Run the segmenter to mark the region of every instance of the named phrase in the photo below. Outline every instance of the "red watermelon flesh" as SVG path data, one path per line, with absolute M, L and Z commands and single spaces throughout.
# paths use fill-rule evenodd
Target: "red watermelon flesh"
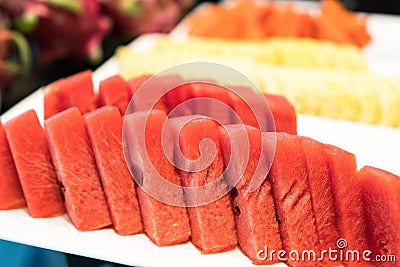
M 400 257 L 400 235 L 399 231 L 400 227 L 400 177 L 385 171 L 369 166 L 364 166 L 359 172 L 358 176 L 361 184 L 362 198 L 365 214 L 367 230 L 367 235 L 370 248 L 372 252 L 371 259 L 375 259 L 376 255 L 395 255 L 397 259 Z M 374 262 L 378 266 L 398 266 L 397 262 Z
M 305 154 L 304 153 L 301 139 L 296 136 L 284 133 L 262 133 L 267 140 L 271 138 L 269 135 L 276 135 L 276 150 L 274 160 L 267 178 L 271 181 L 272 187 L 272 193 L 274 198 L 277 211 L 277 216 L 280 223 L 280 229 L 284 250 L 288 253 L 292 250 L 296 250 L 300 253 L 305 250 L 314 250 L 318 256 L 319 250 L 319 244 L 316 225 L 311 200 Z M 320 266 L 320 262 L 316 261 L 290 261 L 286 262 L 291 266 Z
M 148 82 L 145 86 L 147 91 L 151 90 L 156 92 L 158 95 L 156 96 L 162 97 L 156 104 L 155 108 L 164 110 L 168 112 L 168 113 L 185 99 L 186 95 L 185 89 L 187 85 L 182 85 L 186 82 L 180 75 L 176 74 L 170 74 L 172 75 L 157 76 L 153 76 Z M 145 93 L 148 94 L 148 92 Z
M 361 187 L 360 182 L 357 178 L 357 169 L 355 156 L 348 152 L 332 145 L 325 145 L 325 149 L 329 158 L 330 173 L 333 196 L 340 234 L 347 242 L 346 250 L 357 250 L 361 252 L 369 248 L 366 239 L 366 230 L 363 207 L 361 197 Z M 359 262 L 349 259 L 349 261 L 345 262 L 346 266 L 370 266 L 369 263 L 363 261 Z
M 130 89 L 129 91 L 130 93 L 130 97 L 132 97 L 137 91 L 143 83 L 147 80 L 153 76 L 151 75 L 142 75 L 128 80 L 128 84 Z
M 114 228 L 117 233 L 123 235 L 131 235 L 142 231 L 142 225 L 140 211 L 138 203 L 134 181 L 127 167 L 123 153 L 122 142 L 122 118 L 117 107 L 109 107 L 101 108 L 86 114 L 85 117 L 89 137 L 95 157 L 97 166 L 106 196 L 112 219 Z
M 244 91 L 245 92 L 252 89 L 245 87 L 234 87 L 236 93 L 236 90 L 238 94 L 234 93 L 233 92 L 229 94 L 229 104 L 235 112 L 239 118 L 241 120 L 234 120 L 231 122 L 236 123 L 243 123 L 250 126 L 260 129 L 259 123 L 258 123 L 253 111 L 251 108 L 251 103 L 246 103 L 246 101 L 240 96 L 237 94 L 243 95 Z
M 106 106 L 106 105 L 118 107 L 121 114 L 125 114 L 128 105 L 130 100 L 129 91 L 130 89 L 128 83 L 119 75 L 115 75 L 100 82 L 99 89 L 99 105 L 102 106 Z
M 234 219 L 229 194 L 225 194 L 223 197 L 208 204 L 207 198 L 211 195 L 197 192 L 190 194 L 185 190 L 185 199 L 186 203 L 202 204 L 199 206 L 192 206 L 187 208 L 191 227 L 193 244 L 204 254 L 222 252 L 235 248 L 237 243 Z M 170 119 L 169 122 L 172 127 L 173 136 L 178 136 L 179 140 L 179 147 L 176 147 L 175 152 L 180 148 L 184 157 L 190 160 L 200 159 L 200 153 L 199 146 L 201 141 L 206 138 L 212 140 L 216 147 L 216 154 L 210 165 L 204 169 L 199 171 L 192 171 L 188 172 L 180 170 L 182 184 L 186 187 L 196 187 L 210 184 L 222 176 L 224 168 L 224 164 L 218 140 L 218 126 L 214 121 L 205 117 L 197 116 L 189 116 Z M 222 192 L 219 190 L 227 190 L 227 185 L 225 181 L 221 179 L 216 185 L 214 193 Z M 183 128 L 181 128 L 182 124 L 189 117 L 190 121 L 184 124 Z
M 264 161 L 266 158 L 262 157 L 261 132 L 256 128 L 248 126 L 244 129 L 241 125 L 230 125 L 225 128 L 230 133 L 229 137 L 225 131 L 220 131 L 220 139 L 221 149 L 223 154 L 226 167 L 230 161 L 235 166 L 244 166 L 245 170 L 235 188 L 232 192 L 231 197 L 235 218 L 236 230 L 240 246 L 243 252 L 251 259 L 254 264 L 269 264 L 279 262 L 276 258 L 272 261 L 268 259 L 263 260 L 265 256 L 265 246 L 268 246 L 269 251 L 273 250 L 278 251 L 282 249 L 282 243 L 279 230 L 279 226 L 276 217 L 275 207 L 271 192 L 271 186 L 270 181 L 265 179 L 267 174 L 266 169 L 263 183 L 254 192 L 250 192 L 250 184 L 257 172 L 255 167 L 260 163 L 261 169 L 267 165 Z M 238 145 L 246 143 L 248 139 L 250 157 L 244 156 L 240 153 L 231 152 L 231 148 Z M 226 170 L 225 176 L 229 182 L 237 179 L 241 175 L 242 170 L 236 173 L 237 170 L 230 171 Z M 230 159 L 230 155 L 237 156 Z M 259 254 L 262 249 L 264 252 Z
M 58 85 L 59 81 L 56 81 L 51 84 L 47 86 L 43 89 L 44 101 L 44 117 L 45 119 L 50 117 L 60 112 L 66 104 L 62 103 L 58 96 L 59 92 Z
M 230 86 L 235 92 L 230 93 L 230 97 L 229 101 L 230 105 L 234 110 L 238 117 L 233 118 L 233 123 L 243 123 L 260 129 L 265 132 L 275 131 L 275 124 L 274 120 L 273 113 L 268 107 L 268 103 L 260 92 L 256 92 L 252 89 L 248 87 L 238 86 Z M 239 116 L 240 120 L 237 120 Z
M 12 156 L 4 129 L 0 121 L 0 210 L 4 210 L 20 208 L 25 207 L 26 203 L 18 176 Z
M 63 214 L 65 211 L 60 188 L 57 180 L 57 176 L 52 163 L 44 131 L 40 124 L 35 111 L 30 110 L 7 122 L 4 126 L 12 155 L 27 204 L 30 215 L 35 218 L 40 218 L 57 216 Z
M 45 87 L 44 92 L 44 108 L 45 120 L 61 111 L 62 111 L 71 107 L 77 107 L 83 114 L 95 109 L 97 106 L 97 98 L 94 93 L 92 79 L 92 70 L 87 70 L 54 82 Z
M 130 106 L 128 113 L 132 113 L 134 111 L 143 111 L 148 110 L 154 106 L 153 108 L 170 112 L 176 105 L 180 103 L 184 96 L 181 94 L 187 90 L 179 90 L 186 88 L 187 85 L 182 85 L 186 81 L 179 75 L 175 74 L 171 75 L 157 76 L 152 76 L 148 75 L 140 76 L 129 81 L 128 82 L 133 100 L 135 109 L 133 110 Z M 142 90 L 137 90 L 142 87 Z
M 168 113 L 171 113 L 178 105 L 183 104 L 183 103 L 191 98 L 191 93 L 193 89 L 191 83 L 189 83 L 179 76 L 176 76 L 175 79 L 176 79 L 176 83 L 180 83 L 180 85 L 176 86 L 171 90 L 163 96 L 163 100 L 167 109 Z M 182 106 L 178 108 L 180 109 L 174 111 L 174 116 L 177 116 L 190 115 L 194 113 L 192 109 L 190 107 Z
M 336 243 L 340 236 L 336 217 L 333 197 L 329 169 L 329 162 L 328 157 L 326 154 L 324 144 L 318 142 L 310 138 L 305 137 L 301 137 L 303 147 L 305 154 L 308 173 L 308 179 L 310 190 L 313 209 L 316 220 L 317 232 L 321 250 L 327 250 L 330 248 L 336 248 Z M 330 261 L 327 257 L 324 262 L 326 266 L 340 266 L 343 264 L 339 261 Z
M 211 81 L 200 81 L 196 82 L 191 82 L 191 90 L 190 94 L 192 99 L 199 98 L 193 103 L 193 108 L 194 114 L 204 115 L 212 118 L 216 120 L 222 124 L 228 124 L 232 123 L 231 116 L 232 110 L 229 105 L 229 90 L 222 86 Z
M 173 184 L 180 186 L 181 184 L 180 179 L 173 166 L 168 160 L 161 145 L 161 133 L 162 127 L 167 117 L 165 112 L 158 110 L 152 110 L 150 113 L 146 112 L 138 112 L 126 115 L 124 123 L 124 128 L 125 140 L 129 141 L 125 148 L 130 154 L 129 164 L 133 164 L 135 171 L 135 177 L 139 184 L 137 190 L 144 229 L 146 233 L 155 244 L 159 246 L 166 246 L 178 244 L 188 240 L 191 234 L 187 212 L 185 207 L 173 206 L 165 203 L 156 199 L 147 193 L 150 188 L 165 195 L 174 194 L 171 196 L 183 205 L 183 192 L 181 188 L 178 192 L 169 192 L 159 183 L 155 179 L 158 174 L 167 181 Z M 145 147 L 140 144 L 144 139 Z M 170 157 L 172 157 L 172 150 L 170 150 Z
M 87 132 L 84 119 L 77 107 L 66 110 L 50 118 L 45 121 L 45 130 L 50 149 L 53 162 L 59 179 L 63 186 L 65 200 L 65 204 L 68 214 L 76 228 L 80 231 L 86 231 L 99 229 L 111 224 L 111 219 L 106 199 L 100 180 Z
M 267 101 L 270 109 L 274 118 L 276 131 L 279 132 L 286 132 L 290 134 L 297 134 L 297 119 L 295 109 L 293 105 L 283 96 L 279 95 L 263 94 Z

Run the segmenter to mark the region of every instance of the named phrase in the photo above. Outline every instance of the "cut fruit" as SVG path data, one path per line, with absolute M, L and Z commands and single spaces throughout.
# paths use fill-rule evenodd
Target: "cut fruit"
M 115 231 L 119 234 L 124 235 L 129 235 L 141 232 L 143 228 L 142 225 L 140 211 L 137 198 L 134 180 L 129 171 L 124 157 L 122 143 L 122 119 L 117 107 L 104 107 L 85 114 L 86 125 L 100 176 L 107 200 Z
M 265 151 L 262 150 L 262 145 L 261 132 L 257 129 L 252 127 L 240 125 L 230 125 L 225 127 L 226 132 L 220 128 L 220 139 L 221 149 L 224 157 L 225 165 L 232 164 L 233 169 L 227 169 L 224 175 L 231 186 L 235 186 L 231 194 L 231 198 L 234 212 L 237 236 L 242 251 L 251 259 L 254 264 L 266 264 L 277 263 L 279 259 L 268 259 L 267 245 L 269 251 L 273 250 L 278 251 L 282 249 L 282 243 L 279 230 L 279 226 L 276 217 L 275 207 L 271 192 L 271 184 L 269 180 L 265 179 L 268 172 L 267 156 Z M 249 158 L 241 153 L 230 152 L 231 150 L 243 152 L 239 147 L 243 144 L 249 144 Z M 255 179 L 259 180 L 259 177 L 262 183 L 255 191 L 250 192 L 250 184 Z M 244 168 L 239 170 L 239 166 Z
M 231 120 L 235 123 L 243 123 L 250 126 L 255 127 L 264 131 L 275 131 L 275 127 L 273 117 L 268 107 L 267 102 L 261 93 L 262 92 L 254 92 L 251 88 L 247 87 L 231 86 L 235 93 L 230 93 L 229 103 L 235 112 L 238 118 Z
M 53 162 L 59 179 L 62 184 L 65 198 L 65 204 L 68 214 L 76 228 L 80 231 L 86 231 L 99 229 L 111 225 L 111 219 L 105 195 L 100 180 L 87 132 L 84 119 L 77 107 L 73 107 L 62 112 L 46 120 L 45 125 L 46 134 L 50 149 Z
M 367 230 L 367 235 L 370 248 L 372 252 L 371 259 L 375 259 L 378 255 L 382 256 L 395 255 L 397 259 L 400 255 L 400 236 L 399 232 L 400 226 L 400 177 L 382 170 L 368 166 L 364 166 L 359 172 L 358 176 L 361 184 L 362 194 L 362 198 L 365 214 Z M 388 262 L 374 262 L 378 266 L 398 266 L 399 263 L 386 261 Z
M 192 114 L 196 114 L 210 117 L 222 124 L 231 124 L 232 116 L 232 111 L 229 106 L 229 97 L 230 93 L 228 89 L 223 86 L 216 83 L 212 81 L 198 81 L 191 84 L 192 86 L 190 94 L 191 98 L 195 100 L 193 105 Z
M 184 82 L 183 78 L 176 74 L 160 76 L 143 75 L 128 81 L 130 87 L 132 98 L 127 113 L 129 113 L 149 110 L 152 109 L 157 109 L 165 111 L 169 110 L 166 102 L 166 97 L 171 90 Z
M 130 100 L 129 92 L 130 88 L 127 82 L 124 81 L 120 75 L 115 75 L 100 82 L 99 89 L 99 106 L 114 106 L 118 107 L 121 114 L 125 114 L 128 105 Z
M 263 133 L 263 138 L 270 139 L 276 135 L 276 150 L 273 164 L 267 178 L 271 181 L 272 187 L 272 192 L 275 202 L 282 240 L 284 250 L 288 253 L 293 250 L 295 250 L 301 253 L 305 250 L 313 250 L 319 256 L 319 244 L 315 219 L 312 206 L 310 191 L 308 183 L 306 160 L 302 145 L 302 141 L 300 137 L 283 133 Z M 311 261 L 293 261 L 289 259 L 287 263 L 291 266 L 321 266 L 320 262 L 316 261 L 316 257 L 311 257 Z
M 129 155 L 127 159 L 135 178 L 139 185 L 137 191 L 141 212 L 144 229 L 146 233 L 155 244 L 159 246 L 168 246 L 182 243 L 188 240 L 191 234 L 187 212 L 185 207 L 173 206 L 158 200 L 147 192 L 161 192 L 162 196 L 169 197 L 175 200 L 181 204 L 184 204 L 183 195 L 180 179 L 173 166 L 168 160 L 166 153 L 161 143 L 161 133 L 163 125 L 167 117 L 164 111 L 157 110 L 153 110 L 150 112 L 138 112 L 126 115 L 123 128 L 124 144 L 125 155 Z M 159 182 L 158 178 L 165 182 L 179 186 L 179 190 L 171 192 Z M 172 150 L 170 150 L 169 158 L 172 158 Z
M 216 122 L 206 117 L 198 116 L 186 116 L 168 120 L 168 130 L 172 131 L 173 140 L 171 140 L 175 145 L 175 149 L 174 158 L 176 162 L 183 162 L 190 165 L 182 165 L 186 170 L 179 170 L 183 186 L 188 187 L 200 187 L 200 190 L 196 190 L 184 189 L 185 200 L 186 202 L 192 234 L 192 242 L 201 252 L 205 254 L 221 252 L 233 249 L 237 244 L 237 239 L 233 214 L 229 194 L 225 194 L 229 191 L 228 186 L 222 176 L 224 168 L 224 164 L 218 140 L 218 127 Z M 206 186 L 213 189 L 209 192 L 201 190 Z M 205 147 L 200 143 L 208 139 Z M 185 157 L 186 161 L 182 161 L 181 156 Z M 214 158 L 210 158 L 209 155 L 214 155 Z M 209 143 L 213 141 L 214 147 Z M 199 147 L 203 148 L 201 153 Z M 214 197 L 224 195 L 220 198 Z
M 92 70 L 87 70 L 68 77 L 63 79 L 58 80 L 48 85 L 44 89 L 44 117 L 46 119 L 62 111 L 71 107 L 77 107 L 83 115 L 84 114 L 97 108 L 97 100 L 93 90 L 92 75 Z
M 130 88 L 129 93 L 130 91 L 130 97 L 134 96 L 134 95 L 143 83 L 148 80 L 148 79 L 152 77 L 152 75 L 143 75 L 136 77 L 129 80 L 128 79 L 128 84 Z
M 4 128 L 6 132 L 12 155 L 27 204 L 30 215 L 35 218 L 53 217 L 63 214 L 65 210 L 60 187 L 57 181 L 57 176 L 52 163 L 44 131 L 40 124 L 35 111 L 29 110 L 4 124 Z
M 330 173 L 332 189 L 339 229 L 340 236 L 346 240 L 345 251 L 354 250 L 358 250 L 360 253 L 368 249 L 368 246 L 366 236 L 366 230 L 363 207 L 361 197 L 361 187 L 360 182 L 357 178 L 357 169 L 355 156 L 348 152 L 332 145 L 325 145 L 325 149 L 327 153 L 329 160 Z M 362 255 L 360 255 L 360 260 L 347 259 L 346 266 L 373 266 L 362 260 Z
M 264 93 L 264 96 L 266 99 L 273 116 L 275 124 L 275 130 L 278 132 L 285 132 L 291 134 L 297 134 L 297 119 L 295 109 L 293 105 L 283 96 L 279 95 L 268 94 Z
M 26 206 L 26 204 L 21 185 L 18 176 L 16 168 L 13 160 L 4 128 L 0 121 L 0 178 L 0 210 L 4 210 L 21 208 Z
M 329 248 L 335 248 L 340 237 L 336 216 L 330 178 L 329 163 L 328 157 L 326 154 L 324 144 L 318 142 L 310 138 L 305 137 L 301 137 L 303 148 L 305 153 L 308 175 L 308 179 L 310 190 L 312 204 L 315 217 L 318 237 L 321 250 L 329 250 Z M 341 266 L 342 264 L 339 260 L 335 261 L 330 261 L 327 257 L 324 261 L 324 265 L 329 266 Z

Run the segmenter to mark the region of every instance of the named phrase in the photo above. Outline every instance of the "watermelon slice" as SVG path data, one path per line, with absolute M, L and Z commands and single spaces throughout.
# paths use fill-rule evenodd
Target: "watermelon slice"
M 128 84 L 130 89 L 129 92 L 130 92 L 130 96 L 131 98 L 145 81 L 152 77 L 152 75 L 142 75 L 128 80 Z
M 301 137 L 303 148 L 305 153 L 308 175 L 308 179 L 310 190 L 313 209 L 316 220 L 317 232 L 321 250 L 327 250 L 330 248 L 336 248 L 336 244 L 340 237 L 337 220 L 336 217 L 329 170 L 329 162 L 328 157 L 326 154 L 324 144 L 318 142 L 310 138 L 305 137 Z M 341 266 L 342 264 L 339 260 L 331 261 L 327 257 L 324 262 L 326 266 Z
M 262 131 L 267 132 L 275 131 L 275 124 L 273 115 L 272 111 L 268 107 L 268 103 L 265 99 L 261 93 L 256 92 L 252 89 L 248 87 L 238 86 L 230 86 L 235 91 L 230 94 L 229 103 L 237 115 L 231 120 L 235 123 L 243 123 L 262 130 Z
M 86 231 L 99 229 L 107 226 L 111 224 L 111 219 L 104 192 L 100 180 L 93 153 L 87 133 L 84 119 L 77 107 L 72 107 L 50 118 L 45 121 L 45 129 L 50 149 L 53 162 L 59 179 L 63 186 L 65 200 L 65 204 L 68 214 L 76 228 L 80 231 Z
M 130 86 L 133 99 L 131 99 L 131 103 L 128 112 L 129 113 L 148 110 L 153 107 L 160 110 L 167 111 L 171 110 L 175 104 L 179 104 L 181 97 L 181 91 L 177 86 L 185 82 L 181 76 L 173 74 L 175 75 L 153 76 L 149 76 L 147 75 L 138 77 L 129 81 L 128 82 Z M 166 103 L 167 99 L 170 100 L 174 99 L 170 103 Z M 144 90 L 137 90 L 141 88 Z
M 112 107 L 108 106 L 96 110 L 86 114 L 85 117 L 89 136 L 99 172 L 106 196 L 112 219 L 114 228 L 118 234 L 125 235 L 129 235 L 141 232 L 142 228 L 141 216 L 136 193 L 135 184 L 126 164 L 123 152 L 122 143 L 122 119 L 117 107 Z
M 291 134 L 297 134 L 297 119 L 295 109 L 293 105 L 283 96 L 280 95 L 264 94 L 264 96 L 268 103 L 270 109 L 274 118 L 275 126 L 277 132 L 285 132 Z
M 66 106 L 63 102 L 62 104 L 59 98 L 59 87 L 60 81 L 56 81 L 51 84 L 46 86 L 43 90 L 44 98 L 44 117 L 45 119 L 50 117 L 58 113 L 62 110 L 64 106 Z
M 356 176 L 357 172 L 356 160 L 354 155 L 344 150 L 332 145 L 324 145 L 329 159 L 330 173 L 332 189 L 339 229 L 342 238 L 346 240 L 345 250 L 358 250 L 360 253 L 368 248 L 366 236 L 366 229 L 363 209 L 361 197 L 361 186 L 359 181 Z M 360 260 L 358 261 L 350 258 L 344 263 L 348 266 L 372 266 L 368 263 L 362 261 L 362 255 L 360 255 Z
M 315 219 L 312 206 L 310 191 L 308 183 L 306 160 L 302 145 L 302 140 L 297 136 L 284 133 L 263 133 L 265 139 L 269 139 L 276 134 L 276 150 L 273 164 L 267 178 L 272 182 L 272 192 L 276 205 L 278 221 L 280 222 L 280 230 L 284 249 L 288 254 L 291 250 L 295 250 L 300 253 L 305 250 L 315 250 L 317 257 L 319 254 L 319 243 Z M 321 266 L 320 262 L 311 259 L 311 261 L 292 261 L 289 259 L 288 264 L 291 266 Z
M 40 124 L 35 111 L 30 110 L 7 122 L 4 126 L 19 178 L 27 204 L 30 215 L 35 218 L 40 218 L 57 216 L 63 214 L 65 211 L 60 188 L 57 181 L 57 177 L 51 159 L 48 146 L 43 128 Z
M 229 107 L 229 99 L 230 91 L 226 88 L 222 86 L 211 81 L 199 81 L 197 82 L 192 82 L 191 87 L 190 98 L 198 98 L 194 104 L 192 105 L 193 107 L 194 114 L 202 115 L 210 117 L 216 120 L 222 124 L 231 124 L 232 120 L 232 114 L 233 110 Z
M 397 259 L 400 257 L 400 235 L 399 231 L 400 227 L 400 177 L 385 171 L 369 166 L 364 166 L 359 172 L 358 176 L 361 184 L 362 194 L 362 198 L 365 214 L 367 230 L 367 235 L 370 248 L 372 252 L 371 259 L 375 259 L 376 255 L 395 255 Z M 398 266 L 398 263 L 386 261 L 388 262 L 375 262 L 376 266 Z
M 18 176 L 12 156 L 4 129 L 0 121 L 0 210 L 4 210 L 21 208 L 26 206 L 26 203 Z
M 124 81 L 120 75 L 115 75 L 100 82 L 99 89 L 99 105 L 104 106 L 109 105 L 118 107 L 121 114 L 125 114 L 128 104 L 130 100 L 129 92 L 130 88 L 127 82 Z
M 170 83 L 172 82 L 177 86 L 173 86 L 173 89 L 168 92 L 163 96 L 163 100 L 167 109 L 168 113 L 172 112 L 177 106 L 183 103 L 187 100 L 191 98 L 191 93 L 193 89 L 191 84 L 184 80 L 181 76 L 177 75 L 172 75 L 159 78 L 156 79 L 166 80 L 171 80 Z M 180 116 L 193 114 L 193 110 L 189 108 L 184 108 L 180 107 L 180 109 L 175 112 L 175 116 Z
M 265 154 L 262 148 L 261 132 L 256 128 L 248 126 L 244 128 L 240 125 L 229 125 L 224 128 L 229 132 L 229 135 L 221 129 L 220 133 L 220 141 L 226 167 L 230 162 L 235 169 L 227 169 L 224 175 L 229 183 L 235 180 L 240 176 L 242 172 L 237 170 L 238 166 L 242 166 L 246 169 L 237 184 L 230 184 L 237 187 L 232 192 L 231 197 L 235 218 L 236 229 L 239 243 L 242 250 L 252 261 L 255 264 L 270 264 L 278 262 L 277 258 L 270 260 L 265 254 L 266 245 L 269 251 L 273 250 L 278 251 L 282 249 L 282 243 L 279 230 L 279 226 L 276 217 L 275 207 L 271 192 L 271 185 L 270 181 L 265 179 L 268 171 Z M 250 183 L 256 178 L 257 172 L 256 166 L 260 163 L 259 167 L 264 175 L 260 178 L 264 180 L 260 187 L 250 193 Z M 241 153 L 231 152 L 232 147 L 248 143 L 249 145 L 249 159 Z M 240 147 L 236 147 L 236 151 L 242 151 Z
M 188 212 L 192 235 L 192 242 L 203 254 L 222 252 L 235 248 L 237 243 L 237 238 L 235 228 L 234 218 L 230 201 L 229 194 L 225 194 L 223 197 L 209 203 L 208 198 L 212 196 L 201 191 L 190 191 L 185 190 L 185 200 L 188 205 Z M 175 151 L 181 150 L 184 157 L 190 161 L 195 161 L 199 159 L 201 154 L 199 148 L 200 142 L 204 139 L 212 140 L 216 147 L 216 154 L 210 165 L 203 169 L 198 171 L 186 171 L 180 170 L 182 184 L 186 187 L 199 187 L 208 185 L 215 181 L 222 176 L 224 168 L 224 164 L 218 140 L 218 126 L 214 121 L 206 117 L 196 116 L 188 116 L 170 119 L 169 124 L 172 135 L 177 137 Z M 228 191 L 226 182 L 221 179 L 214 188 L 216 194 L 222 190 Z M 206 149 L 204 153 L 210 155 L 210 151 Z M 173 157 L 178 160 L 177 155 Z M 199 163 L 201 166 L 201 159 Z
M 161 132 L 163 124 L 167 117 L 165 112 L 158 110 L 152 110 L 151 113 L 145 112 L 137 112 L 126 115 L 124 122 L 124 143 L 125 155 L 129 154 L 128 160 L 136 180 L 140 185 L 137 190 L 140 207 L 144 229 L 146 233 L 155 244 L 159 246 L 167 246 L 181 243 L 188 240 L 191 234 L 187 212 L 185 207 L 173 206 L 156 199 L 149 194 L 149 190 L 160 190 L 161 194 L 167 196 L 172 193 L 172 198 L 183 204 L 183 191 L 179 187 L 179 191 L 174 193 L 169 192 L 156 178 L 160 176 L 168 182 L 181 187 L 180 178 L 176 172 L 173 165 L 169 162 L 161 144 Z M 172 156 L 172 150 L 170 150 L 170 159 Z M 141 146 L 144 141 L 145 145 Z
M 48 85 L 44 89 L 44 115 L 46 119 L 62 111 L 71 107 L 78 107 L 81 113 L 86 113 L 97 108 L 97 98 L 94 93 L 92 79 L 92 70 L 87 70 L 54 82 Z

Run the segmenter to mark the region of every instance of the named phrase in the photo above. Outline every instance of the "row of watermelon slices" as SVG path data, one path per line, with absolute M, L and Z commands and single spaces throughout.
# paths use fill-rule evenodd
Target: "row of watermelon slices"
M 77 229 L 82 231 L 99 229 L 112 224 L 117 233 L 125 235 L 138 233 L 144 230 L 154 243 L 161 246 L 172 245 L 190 240 L 204 253 L 215 253 L 235 248 L 238 241 L 243 252 L 255 263 L 267 264 L 272 262 L 259 260 L 256 253 L 263 248 L 292 250 L 336 248 L 336 239 L 342 237 L 347 240 L 349 249 L 363 250 L 369 248 L 376 254 L 389 254 L 399 255 L 399 216 L 400 184 L 398 176 L 370 167 L 365 167 L 357 172 L 354 155 L 335 147 L 322 144 L 308 138 L 282 133 L 262 133 L 255 128 L 247 127 L 246 131 L 250 144 L 251 155 L 245 173 L 231 194 L 205 206 L 186 208 L 169 206 L 156 200 L 135 185 L 124 159 L 122 147 L 122 118 L 117 107 L 103 107 L 82 116 L 83 111 L 73 107 L 46 119 L 44 131 L 35 113 L 30 111 L 19 116 L 0 127 L 0 155 L 1 183 L 0 208 L 4 209 L 24 207 L 26 202 L 31 217 L 44 217 L 55 216 L 65 213 L 64 206 Z M 177 172 L 164 156 L 159 139 L 162 126 L 167 117 L 166 112 L 154 110 L 149 119 L 154 122 L 146 125 L 146 148 L 157 170 L 171 182 L 188 186 L 211 182 L 221 174 L 230 152 L 230 144 L 224 131 L 214 122 L 203 117 L 186 126 L 178 140 L 187 158 L 198 158 L 197 150 L 200 140 L 210 137 L 217 145 L 219 155 L 205 172 L 191 173 Z M 277 138 L 275 158 L 267 178 L 255 192 L 249 193 L 249 179 L 255 171 L 252 166 L 257 165 L 260 143 L 270 139 L 272 134 Z M 137 125 L 144 123 L 144 113 L 127 114 L 125 120 Z M 293 266 L 319 266 L 314 262 L 309 264 L 289 262 Z M 225 182 L 228 187 L 235 173 L 227 173 Z M 232 125 L 226 128 L 234 134 L 236 126 Z M 71 98 L 69 105 L 75 105 L 78 98 Z M 338 267 L 340 262 L 323 262 Z M 142 167 L 143 180 L 147 170 Z M 240 135 L 232 136 L 240 142 Z M 57 92 L 63 91 L 62 87 L 57 87 Z M 360 266 L 369 266 L 365 261 Z
M 85 71 L 63 79 L 61 79 L 47 86 L 44 90 L 44 117 L 46 119 L 70 107 L 76 107 L 84 114 L 99 107 L 109 105 L 118 107 L 122 115 L 125 114 L 130 101 L 135 94 L 142 85 L 151 78 L 151 86 L 166 88 L 165 93 L 172 84 L 174 89 L 169 91 L 156 103 L 154 103 L 156 108 L 169 113 L 181 103 L 194 98 L 212 98 L 220 101 L 230 107 L 239 117 L 243 123 L 259 128 L 257 120 L 250 108 L 252 106 L 258 105 L 260 100 L 258 94 L 248 94 L 249 88 L 236 86 L 233 91 L 229 91 L 224 87 L 217 84 L 212 81 L 206 82 L 193 82 L 185 80 L 178 74 L 156 77 L 150 74 L 137 77 L 125 82 L 119 75 L 116 75 L 104 80 L 100 83 L 98 96 L 94 93 L 92 81 L 92 71 Z M 284 131 L 293 134 L 297 134 L 297 128 L 296 115 L 294 107 L 285 97 L 278 95 L 264 94 L 265 99 L 275 120 L 275 127 L 277 131 Z M 202 113 L 206 113 L 213 117 L 214 110 L 210 106 L 192 111 L 197 114 Z M 242 98 L 243 96 L 251 99 L 245 103 Z M 147 98 L 140 101 L 146 102 Z M 177 84 L 183 85 L 174 87 Z M 241 97 L 237 96 L 238 91 Z

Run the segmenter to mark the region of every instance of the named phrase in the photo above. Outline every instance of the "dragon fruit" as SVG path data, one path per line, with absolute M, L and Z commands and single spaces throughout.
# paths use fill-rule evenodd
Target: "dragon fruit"
M 186 11 L 195 4 L 196 0 L 99 0 L 103 6 L 105 12 L 113 18 L 116 31 L 123 34 L 129 38 L 136 36 L 139 34 L 153 32 L 169 32 L 174 27 Z
M 73 58 L 80 60 L 87 59 L 94 64 L 99 63 L 102 59 L 102 54 L 101 43 L 111 27 L 110 20 L 102 14 L 99 2 L 95 0 L 2 0 L 0 3 L 12 16 L 15 28 L 29 37 L 37 47 L 37 60 L 39 64 L 46 64 L 58 59 Z
M 0 13 L 0 93 L 2 92 L 4 87 L 8 85 L 12 80 L 16 76 L 23 73 L 26 74 L 30 67 L 31 56 L 30 49 L 29 45 L 26 39 L 20 33 L 9 29 L 9 19 L 7 15 L 3 13 Z

